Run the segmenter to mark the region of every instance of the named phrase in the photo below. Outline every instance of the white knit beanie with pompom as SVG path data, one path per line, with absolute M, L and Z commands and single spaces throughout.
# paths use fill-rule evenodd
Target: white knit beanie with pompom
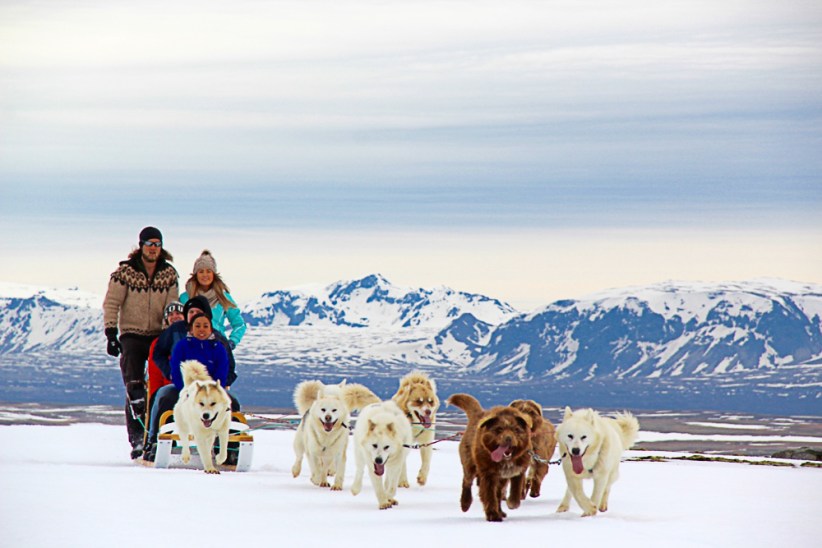
M 213 272 L 217 272 L 216 262 L 214 258 L 211 254 L 209 250 L 203 250 L 201 254 L 195 262 L 193 268 L 193 272 L 196 273 L 201 270 L 207 269 Z

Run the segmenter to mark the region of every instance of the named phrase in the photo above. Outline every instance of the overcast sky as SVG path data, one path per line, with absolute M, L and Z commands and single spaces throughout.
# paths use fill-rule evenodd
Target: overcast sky
M 423 1 L 137 2 L 109 1 L 3 1 L 0 5 L 0 230 L 4 231 L 2 279 L 104 291 L 107 275 L 136 242 L 136 235 L 147 223 L 160 226 L 183 274 L 203 247 L 211 248 L 236 295 L 247 299 L 264 290 L 379 272 L 403 285 L 448 285 L 505 299 L 524 308 L 609 287 L 674 279 L 722 280 L 775 276 L 822 283 L 822 4 L 811 1 Z

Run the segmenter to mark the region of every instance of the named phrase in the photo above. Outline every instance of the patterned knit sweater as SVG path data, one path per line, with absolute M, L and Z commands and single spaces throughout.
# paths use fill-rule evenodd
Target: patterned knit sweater
M 137 256 L 129 260 L 121 262 L 118 268 L 111 275 L 108 288 L 103 305 L 105 328 L 119 327 L 121 333 L 148 336 L 157 336 L 163 329 L 162 320 L 165 306 L 178 299 L 178 274 L 171 264 L 163 260 L 158 260 L 154 276 L 150 279 L 143 265 L 141 257 Z

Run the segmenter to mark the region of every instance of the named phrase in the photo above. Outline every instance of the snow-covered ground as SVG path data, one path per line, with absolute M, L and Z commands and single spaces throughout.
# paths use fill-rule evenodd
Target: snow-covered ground
M 284 546 L 296 548 L 318 546 L 452 547 L 473 546 L 705 546 L 817 546 L 822 532 L 818 511 L 822 481 L 822 469 L 710 462 L 623 462 L 620 479 L 612 491 L 610 511 L 591 518 L 582 518 L 575 504 L 567 514 L 554 513 L 566 485 L 559 466 L 551 468 L 539 499 L 528 499 L 502 523 L 486 523 L 478 497 L 465 515 L 458 506 L 461 473 L 456 442 L 438 443 L 428 485 L 399 491 L 397 508 L 379 511 L 367 477 L 362 493 L 354 498 L 349 490 L 353 477 L 353 455 L 350 451 L 344 492 L 333 492 L 310 485 L 305 466 L 301 478 L 291 478 L 293 431 L 256 431 L 254 463 L 249 473 L 223 473 L 217 477 L 186 469 L 154 470 L 130 462 L 124 427 L 83 423 L 66 426 L 0 426 L 0 547 L 177 547 Z M 414 478 L 419 465 L 419 453 L 412 452 L 408 464 Z M 650 452 L 629 452 L 628 457 Z

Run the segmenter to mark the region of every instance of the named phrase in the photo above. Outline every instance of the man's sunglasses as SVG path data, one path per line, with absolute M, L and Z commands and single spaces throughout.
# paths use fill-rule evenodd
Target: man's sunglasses
M 145 241 L 141 244 L 147 247 L 162 247 L 162 242 Z

